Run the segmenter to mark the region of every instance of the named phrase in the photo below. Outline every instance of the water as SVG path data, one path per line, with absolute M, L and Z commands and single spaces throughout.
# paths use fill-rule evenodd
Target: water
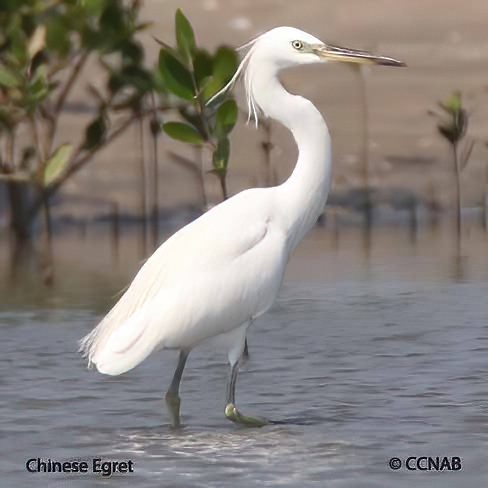
M 488 375 L 488 281 L 413 280 L 399 277 L 398 270 L 374 261 L 366 277 L 309 281 L 287 280 L 276 305 L 250 330 L 249 343 L 251 359 L 238 378 L 237 403 L 243 413 L 262 415 L 286 422 L 257 429 L 239 428 L 225 420 L 223 413 L 227 367 L 224 354 L 195 349 L 190 356 L 181 387 L 183 428 L 177 432 L 169 427 L 163 397 L 176 363 L 176 352 L 166 351 L 156 354 L 133 371 L 113 379 L 88 370 L 77 352 L 77 340 L 90 330 L 111 301 L 109 293 L 116 285 L 96 288 L 90 301 L 85 288 L 78 302 L 64 297 L 36 302 L 27 294 L 24 305 L 4 303 L 0 308 L 0 413 L 1 487 L 54 487 L 133 486 L 142 487 L 229 487 L 272 486 L 336 487 L 487 486 L 488 411 L 486 379 Z M 61 461 L 80 459 L 91 463 L 94 458 L 134 462 L 134 473 L 116 474 L 107 479 L 98 474 L 27 473 L 24 462 L 37 457 Z M 394 456 L 404 461 L 410 457 L 461 457 L 462 470 L 435 472 L 392 470 L 387 463 Z M 406 265 L 426 259 L 413 253 Z

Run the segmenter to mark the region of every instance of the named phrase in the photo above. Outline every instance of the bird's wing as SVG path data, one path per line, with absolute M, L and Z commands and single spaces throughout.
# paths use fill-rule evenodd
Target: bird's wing
M 166 286 L 174 287 L 177 283 L 190 281 L 202 273 L 215 273 L 218 269 L 228 267 L 228 263 L 256 246 L 265 236 L 270 223 L 269 212 L 263 210 L 267 205 L 257 205 L 261 191 L 250 190 L 241 193 L 215 207 L 177 232 L 161 245 L 146 262 L 140 270 L 124 295 L 115 307 L 124 308 L 129 316 Z M 129 301 L 133 308 L 129 307 Z
M 185 295 L 189 299 L 197 295 L 200 301 L 194 308 L 203 309 L 212 299 L 211 294 L 206 298 L 206 293 L 215 293 L 219 289 L 223 293 L 231 288 L 235 290 L 251 286 L 251 265 L 257 262 L 256 272 L 260 273 L 270 259 L 281 259 L 279 249 L 274 252 L 251 252 L 263 241 L 268 240 L 273 247 L 280 246 L 276 238 L 270 239 L 269 234 L 272 223 L 272 193 L 267 190 L 254 189 L 243 192 L 215 207 L 179 231 L 161 245 L 146 262 L 122 297 L 92 333 L 83 340 L 82 348 L 90 359 L 104 347 L 109 338 L 117 336 L 118 348 L 125 349 L 142 331 L 143 324 L 149 325 L 154 315 L 161 316 L 162 303 L 173 302 L 172 309 L 178 308 L 175 301 Z M 222 295 L 220 302 L 225 301 Z

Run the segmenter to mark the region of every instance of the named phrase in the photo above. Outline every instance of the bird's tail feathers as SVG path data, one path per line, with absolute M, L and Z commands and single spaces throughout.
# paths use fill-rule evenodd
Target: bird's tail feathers
M 157 335 L 158 329 L 146 306 L 136 312 L 115 328 L 109 322 L 110 317 L 106 317 L 93 331 L 80 341 L 80 351 L 88 360 L 89 367 L 96 367 L 99 372 L 110 375 L 119 375 L 133 368 L 149 356 L 159 343 Z

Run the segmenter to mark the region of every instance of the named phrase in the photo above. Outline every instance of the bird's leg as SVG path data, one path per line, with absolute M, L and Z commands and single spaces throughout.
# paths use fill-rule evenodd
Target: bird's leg
M 180 419 L 180 408 L 181 400 L 179 396 L 179 388 L 183 372 L 189 353 L 189 351 L 181 350 L 179 355 L 178 364 L 169 388 L 166 394 L 165 399 L 170 417 L 172 426 L 176 428 L 180 427 L 181 424 Z
M 235 392 L 238 370 L 247 360 L 249 356 L 248 352 L 247 339 L 246 339 L 243 353 L 238 360 L 232 365 L 227 392 L 227 400 L 225 410 L 225 416 L 234 423 L 249 426 L 260 427 L 271 423 L 270 421 L 262 417 L 252 417 L 241 414 L 235 405 Z

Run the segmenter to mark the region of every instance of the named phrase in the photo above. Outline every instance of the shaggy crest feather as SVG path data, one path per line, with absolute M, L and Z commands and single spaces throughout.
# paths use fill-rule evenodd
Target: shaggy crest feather
M 248 116 L 247 123 L 249 123 L 251 119 L 254 119 L 256 127 L 258 126 L 259 116 L 262 112 L 255 100 L 253 96 L 251 70 L 250 72 L 249 62 L 259 40 L 262 37 L 260 36 L 237 48 L 238 52 L 247 50 L 231 80 L 220 90 L 216 93 L 208 100 L 207 104 L 210 104 L 218 98 L 218 97 L 232 89 L 239 78 L 243 75 L 248 111 Z

